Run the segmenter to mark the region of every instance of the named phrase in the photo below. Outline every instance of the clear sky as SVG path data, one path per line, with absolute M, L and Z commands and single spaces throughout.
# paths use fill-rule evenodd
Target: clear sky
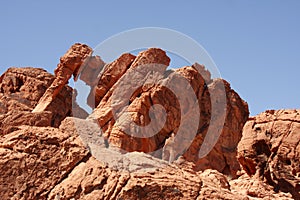
M 293 108 L 299 108 L 300 90 L 300 1 L 294 0 L 243 0 L 171 1 L 156 0 L 148 1 L 110 1 L 17 1 L 0 1 L 0 42 L 0 69 L 1 75 L 9 66 L 25 66 L 42 67 L 53 73 L 59 59 L 74 42 L 82 42 L 94 47 L 107 38 L 122 31 L 134 28 L 145 27 L 161 27 L 173 29 L 192 37 L 206 49 L 216 64 L 223 78 L 230 82 L 232 86 L 249 105 L 252 116 L 268 109 Z

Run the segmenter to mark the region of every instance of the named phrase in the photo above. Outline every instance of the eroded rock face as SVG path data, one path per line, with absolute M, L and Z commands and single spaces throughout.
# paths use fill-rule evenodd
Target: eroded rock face
M 95 95 L 97 107 L 89 117 L 91 119 L 97 119 L 101 128 L 110 144 L 129 152 L 137 151 L 150 153 L 155 156 L 172 162 L 184 154 L 185 159 L 195 163 L 194 170 L 202 170 L 212 168 L 234 176 L 239 169 L 239 165 L 236 156 L 236 147 L 242 135 L 242 128 L 249 115 L 247 104 L 231 89 L 228 82 L 221 80 L 212 80 L 209 73 L 202 65 L 196 64 L 190 67 L 179 68 L 174 71 L 165 71 L 171 61 L 163 50 L 154 48 L 141 52 L 136 58 L 126 54 L 107 66 L 96 89 Z M 210 132 L 217 132 L 218 127 L 224 128 L 214 148 L 205 158 L 199 158 L 199 151 L 211 123 L 216 128 Z M 150 109 L 155 105 L 162 105 L 166 112 L 166 117 L 161 110 L 156 109 L 152 121 L 149 115 Z M 212 102 L 222 101 L 221 95 L 224 95 L 224 108 L 216 108 L 212 117 Z M 176 135 L 179 130 L 184 133 L 174 139 L 170 139 L 172 134 Z M 152 125 L 150 129 L 143 130 L 136 126 L 149 126 Z M 152 132 L 156 133 L 150 136 L 140 134 Z M 193 110 L 199 110 L 200 120 Z M 191 119 L 199 122 L 190 124 Z M 112 75 L 112 69 L 116 69 L 115 75 Z M 191 87 L 192 94 L 187 88 Z
M 0 180 L 0 191 L 1 199 L 13 199 L 17 200 L 38 199 L 46 199 L 49 189 L 53 187 L 68 175 L 76 165 L 79 162 L 88 155 L 88 150 L 84 147 L 82 142 L 79 137 L 71 132 L 64 132 L 59 130 L 59 129 L 48 127 L 21 126 L 16 130 L 0 138 L 0 169 L 1 173 Z
M 192 161 L 195 163 L 195 170 L 211 169 L 209 168 L 215 169 L 225 174 L 229 174 L 235 178 L 237 172 L 240 168 L 239 164 L 236 158 L 237 154 L 237 146 L 242 136 L 242 131 L 244 124 L 247 120 L 249 115 L 248 106 L 239 96 L 236 92 L 232 90 L 228 82 L 218 79 L 220 80 L 213 80 L 208 86 L 210 92 L 216 96 L 211 100 L 219 100 L 218 94 L 222 94 L 223 86 L 226 93 L 226 104 L 225 121 L 222 121 L 221 117 L 222 111 L 217 108 L 217 114 L 215 119 L 211 119 L 210 111 L 211 109 L 207 103 L 210 97 L 206 89 L 201 101 L 202 110 L 207 111 L 201 113 L 203 117 L 201 118 L 200 125 L 200 130 L 187 152 L 184 154 L 185 160 Z M 203 144 L 204 137 L 206 137 L 209 127 L 212 122 L 212 129 L 213 132 L 218 130 L 219 127 L 222 130 L 219 138 L 211 151 L 205 157 L 198 159 L 199 150 Z
M 78 77 L 75 78 L 75 80 L 79 79 L 77 74 L 80 73 L 80 80 L 84 81 L 86 84 L 92 87 L 94 87 L 97 83 L 98 78 L 97 80 L 98 75 L 104 66 L 105 64 L 103 60 L 98 56 L 89 56 L 79 68 L 77 73 L 73 75 Z
M 120 78 L 127 70 L 135 58 L 135 56 L 131 54 L 127 53 L 122 55 L 117 59 L 113 62 L 105 66 L 105 69 L 103 73 L 100 77 L 96 79 L 91 80 L 95 80 L 99 83 L 93 85 L 95 86 L 92 88 L 88 98 L 88 104 L 93 108 L 97 107 L 100 102 L 104 96 L 108 91 Z
M 251 179 L 246 173 L 238 179 L 230 180 L 223 174 L 215 170 L 208 169 L 203 172 L 195 172 L 190 167 L 184 168 L 175 163 L 171 165 L 164 161 L 143 153 L 134 152 L 123 154 L 111 148 L 104 148 L 101 157 L 106 156 L 111 158 L 112 162 L 106 163 L 90 155 L 85 145 L 80 138 L 77 132 L 79 130 L 88 134 L 97 128 L 88 121 L 74 118 L 66 118 L 61 124 L 59 128 L 23 126 L 0 138 L 0 164 L 1 168 L 0 189 L 1 199 L 16 199 L 20 200 L 31 199 L 47 199 L 51 200 L 82 199 L 204 199 L 252 199 L 256 198 L 267 199 L 291 199 L 291 195 L 280 192 L 275 193 L 270 186 L 257 179 Z
M 251 176 L 256 175 L 261 178 L 278 190 L 292 193 L 293 197 L 296 199 L 300 198 L 300 151 L 300 110 L 277 110 L 279 111 L 269 110 L 249 120 L 245 126 L 243 136 L 238 149 L 239 160 L 245 171 Z
M 55 79 L 47 89 L 41 98 L 40 98 L 38 103 L 32 112 L 35 113 L 42 112 L 46 110 L 51 103 L 55 100 L 57 96 L 66 84 L 73 74 L 76 78 L 80 70 L 84 69 L 82 67 L 87 59 L 87 58 L 91 56 L 92 52 L 93 52 L 91 48 L 84 44 L 75 43 L 68 51 L 67 51 L 65 55 L 60 58 L 60 62 L 55 70 Z
M 275 191 L 290 192 L 296 200 L 300 198 L 300 146 L 299 142 L 300 140 L 300 110 L 277 110 L 279 111 L 269 110 L 249 120 L 244 127 L 243 136 L 238 148 L 238 158 L 245 171 L 251 176 L 257 176 L 272 186 L 273 186 Z
M 48 199 L 55 200 L 55 197 L 59 197 L 62 199 L 69 199 L 73 198 L 78 199 L 101 199 L 105 200 L 116 199 L 144 199 L 148 200 L 155 199 L 161 200 L 168 199 L 233 199 L 248 199 L 248 198 L 237 193 L 235 194 L 229 191 L 230 186 L 225 176 L 214 170 L 208 170 L 201 174 L 199 173 L 194 174 L 184 170 L 179 169 L 174 166 L 169 166 L 165 168 L 158 169 L 155 173 L 133 173 L 114 171 L 104 166 L 98 161 L 92 158 L 85 163 L 82 163 L 76 167 L 69 177 L 54 188 L 51 192 Z M 146 158 L 142 155 L 138 158 L 144 161 Z
M 238 192 L 240 194 L 244 197 L 249 197 L 249 199 L 279 199 L 277 200 L 284 199 L 293 199 L 291 194 L 274 190 L 274 187 L 264 182 L 260 179 L 257 177 L 250 177 L 243 171 L 242 171 L 239 178 L 237 179 L 230 179 L 229 182 L 231 192 L 234 193 Z
M 112 103 L 114 98 L 112 96 L 114 92 L 119 96 L 117 98 L 124 102 L 119 103 L 119 107 L 125 104 L 131 91 L 133 87 L 137 85 L 139 87 L 142 83 L 134 83 L 132 84 L 131 80 L 139 80 L 139 79 L 147 76 L 147 71 L 143 71 L 141 70 L 136 73 L 134 68 L 139 66 L 146 67 L 152 64 L 159 68 L 162 67 L 161 71 L 164 71 L 168 65 L 170 61 L 165 52 L 159 49 L 153 49 L 155 48 L 142 52 L 141 52 L 133 62 L 129 69 L 128 73 L 132 73 L 128 76 L 130 79 L 125 78 L 120 80 L 120 76 L 118 80 L 114 81 L 115 83 L 106 94 L 98 106 L 93 113 L 89 118 L 98 119 L 99 123 L 107 138 L 109 138 L 110 142 L 125 150 L 132 151 L 143 151 L 147 152 L 155 150 L 156 144 L 155 146 L 154 138 L 150 139 L 146 138 L 128 141 L 131 137 L 121 131 L 118 126 L 114 126 L 115 121 L 114 120 Z M 143 88 L 139 89 L 131 96 L 130 101 L 134 103 L 131 104 L 128 109 L 130 111 L 134 109 L 137 111 L 132 113 L 132 117 L 134 114 L 141 115 L 138 113 L 146 113 L 149 108 L 150 104 L 149 96 L 151 92 L 144 93 L 140 99 L 144 99 L 144 106 L 141 110 L 141 107 L 133 106 L 135 105 L 134 99 L 143 93 Z M 149 122 L 149 118 L 148 120 L 147 117 L 143 123 Z M 122 63 L 117 63 L 114 65 L 122 65 Z M 140 116 L 136 116 L 137 121 Z M 142 103 L 139 103 L 139 106 L 142 106 Z M 148 79 L 144 79 L 141 81 L 145 81 Z M 145 90 L 149 90 L 149 88 L 145 88 Z M 148 58 L 147 55 L 151 55 Z M 122 119 L 122 116 L 118 117 Z M 114 91 L 120 89 L 116 92 Z
M 60 123 L 64 118 L 72 113 L 72 89 L 68 86 L 64 86 L 58 94 L 56 99 L 51 102 L 45 111 L 38 113 L 30 113 L 34 108 L 44 93 L 54 80 L 54 76 L 42 69 L 26 67 L 28 68 L 10 68 L 1 76 L 0 81 L 0 135 L 11 132 L 9 131 L 20 125 L 45 126 L 49 126 L 58 127 Z M 60 109 L 56 108 L 60 107 Z
M 43 95 L 46 90 L 54 80 L 54 76 L 42 69 L 28 67 L 24 68 L 9 68 L 0 78 L 0 91 L 2 95 L 1 110 L 1 114 L 14 110 L 29 110 L 36 105 L 36 104 Z

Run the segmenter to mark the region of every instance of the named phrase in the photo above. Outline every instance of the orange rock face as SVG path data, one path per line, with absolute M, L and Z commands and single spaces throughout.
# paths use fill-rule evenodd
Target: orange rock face
M 44 93 L 54 80 L 54 76 L 42 69 L 32 68 L 28 67 L 26 68 L 10 68 L 0 77 L 0 135 L 8 133 L 16 127 L 20 125 L 45 126 L 49 126 L 58 127 L 60 123 L 64 118 L 72 113 L 72 89 L 68 86 L 63 86 L 61 91 L 58 94 L 56 99 L 50 103 L 45 111 L 38 113 L 30 113 L 34 108 Z M 56 107 L 62 107 L 59 109 Z
M 111 144 L 129 152 L 138 151 L 150 153 L 157 157 L 172 161 L 176 160 L 179 156 L 184 154 L 184 159 L 195 163 L 194 170 L 202 170 L 211 168 L 235 176 L 240 167 L 236 158 L 236 147 L 242 135 L 242 128 L 249 115 L 247 104 L 231 89 L 228 82 L 220 80 L 212 80 L 209 73 L 203 66 L 196 64 L 190 67 L 185 67 L 172 71 L 165 71 L 170 61 L 165 52 L 159 49 L 149 49 L 142 52 L 135 58 L 125 54 L 107 66 L 94 93 L 97 107 L 89 118 L 98 120 L 104 134 Z M 223 128 L 220 136 L 209 155 L 199 159 L 199 151 L 211 123 L 213 127 L 219 127 Z M 166 115 L 159 109 L 155 110 L 155 115 L 153 119 L 150 118 L 150 108 L 155 105 L 161 105 L 165 109 Z M 212 101 L 222 101 L 221 95 L 224 95 L 224 108 L 216 108 L 212 111 Z M 181 132 L 171 143 L 169 138 L 173 132 L 177 136 L 177 132 Z M 149 129 L 138 129 L 137 126 L 150 126 Z M 138 134 L 154 132 L 155 134 L 144 136 Z M 116 69 L 116 75 L 112 75 L 112 69 Z M 195 109 L 199 110 L 198 121 Z M 188 123 L 194 119 L 198 123 Z M 195 98 L 185 98 L 193 95 Z M 219 130 L 210 130 L 211 133 Z M 165 123 L 160 123 L 165 119 Z M 223 109 L 227 111 L 222 113 Z
M 268 111 L 248 120 L 248 106 L 230 86 L 225 80 L 213 79 L 204 66 L 196 64 L 173 70 L 166 70 L 171 60 L 162 49 L 150 48 L 136 56 L 126 53 L 122 55 L 112 63 L 106 64 L 97 56 L 92 56 L 91 47 L 75 43 L 61 60 L 54 76 L 41 69 L 31 68 L 10 68 L 0 78 L 0 195 L 3 200 L 13 199 L 17 200 L 38 199 L 44 200 L 95 199 L 162 199 L 250 199 L 299 199 L 299 134 L 300 110 L 290 110 Z M 82 80 L 92 88 L 88 100 L 94 111 L 89 116 L 71 99 L 76 97 L 76 91 L 66 85 L 72 75 L 77 79 Z M 82 119 L 71 117 L 75 111 Z
M 92 89 L 88 98 L 88 104 L 93 108 L 97 107 L 97 106 L 108 91 L 117 81 L 127 70 L 135 58 L 135 56 L 130 54 L 123 54 L 123 55 L 113 62 L 105 66 L 105 70 L 103 74 L 98 78 L 100 79 L 94 79 L 99 83 L 94 84 L 94 86 Z
M 290 192 L 296 200 L 300 198 L 300 142 L 300 110 L 277 110 L 279 111 L 269 110 L 249 120 L 244 128 L 243 137 L 239 145 L 238 152 L 238 158 L 245 171 L 251 176 L 256 176 L 260 178 L 270 185 L 274 186 L 274 190 L 286 192 Z
M 71 76 L 77 77 L 77 75 L 84 64 L 88 57 L 90 57 L 92 53 L 92 49 L 86 45 L 81 45 L 83 44 L 76 43 L 67 51 L 65 55 L 60 58 L 60 62 L 55 70 L 55 78 L 51 85 L 49 86 L 44 94 L 39 101 L 39 102 L 33 110 L 32 112 L 35 113 L 41 112 L 46 110 L 47 108 L 51 103 L 55 99 L 62 89 L 67 83 Z M 96 61 L 92 61 L 97 63 L 97 59 Z M 99 59 L 98 60 L 101 62 Z

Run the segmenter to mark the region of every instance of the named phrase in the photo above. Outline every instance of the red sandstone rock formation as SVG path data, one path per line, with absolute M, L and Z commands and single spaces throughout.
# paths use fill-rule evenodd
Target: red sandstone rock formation
M 238 149 L 238 158 L 243 168 L 250 176 L 254 176 L 263 180 L 274 188 L 275 191 L 290 192 L 295 199 L 300 199 L 300 117 L 300 110 L 277 110 L 279 111 L 269 110 L 249 120 L 244 127 L 243 136 Z
M 73 74 L 76 80 L 79 74 L 81 74 L 79 77 L 89 85 L 93 86 L 95 83 L 90 80 L 96 80 L 97 75 L 100 71 L 104 65 L 104 62 L 97 56 L 92 56 L 92 49 L 86 45 L 82 44 L 76 43 L 67 51 L 65 55 L 60 58 L 60 62 L 55 70 L 55 79 L 52 83 L 47 89 L 32 112 L 35 113 L 45 111 L 52 101 L 54 101 L 56 97 L 64 86 L 67 84 Z
M 72 113 L 72 89 L 68 86 L 63 86 L 61 91 L 58 94 L 56 99 L 50 103 L 48 107 L 45 111 L 38 113 L 31 113 L 31 112 L 45 92 L 54 80 L 54 76 L 42 69 L 32 68 L 29 67 L 25 68 L 9 68 L 0 78 L 0 135 L 8 133 L 16 127 L 20 125 L 45 126 L 49 126 L 58 127 L 60 123 L 64 118 Z M 55 108 L 60 107 L 60 110 Z M 78 113 L 83 112 L 79 110 Z
M 91 80 L 95 80 L 99 83 L 94 84 L 92 89 L 88 98 L 88 104 L 93 108 L 97 107 L 97 106 L 108 91 L 116 82 L 126 71 L 129 67 L 135 58 L 135 56 L 128 53 L 124 54 L 118 58 L 118 59 L 111 63 L 105 66 L 105 69 L 103 73 L 99 78 L 100 79 L 93 79 Z
M 274 192 L 272 187 L 256 178 L 251 178 L 246 174 L 236 179 L 231 180 L 225 175 L 215 170 L 208 169 L 204 171 L 195 172 L 189 167 L 183 167 L 165 162 L 146 154 L 133 152 L 125 155 L 111 149 L 105 149 L 107 157 L 112 158 L 115 163 L 104 163 L 91 156 L 76 131 L 79 127 L 74 127 L 76 123 L 88 133 L 89 122 L 73 118 L 66 118 L 59 128 L 44 127 L 22 126 L 17 130 L 0 138 L 0 144 L 0 194 L 2 199 L 16 199 L 20 200 L 35 199 L 63 200 L 70 199 L 163 199 L 253 199 L 291 199 L 290 193 Z
M 300 120 L 298 110 L 269 111 L 249 120 L 246 125 L 242 136 L 242 128 L 248 117 L 248 106 L 230 87 L 229 83 L 223 80 L 212 80 L 209 72 L 202 66 L 197 64 L 172 71 L 165 71 L 170 61 L 164 51 L 152 48 L 141 53 L 136 57 L 130 54 L 125 54 L 115 61 L 105 66 L 102 74 L 98 75 L 104 64 L 99 56 L 91 56 L 91 49 L 85 45 L 75 44 L 60 61 L 55 77 L 41 69 L 27 68 L 19 69 L 11 68 L 0 77 L 0 199 L 13 199 L 17 200 L 38 199 L 60 200 L 73 199 L 230 199 L 299 199 L 299 137 L 298 124 Z M 92 107 L 96 107 L 87 120 L 70 117 L 74 111 L 71 107 L 73 90 L 65 84 L 72 75 L 84 81 L 92 88 L 89 100 Z M 141 138 L 128 135 L 127 127 L 133 134 L 136 130 L 132 123 L 143 126 L 154 124 L 148 131 L 157 133 L 151 137 Z M 187 123 L 182 135 L 177 137 L 181 124 L 196 119 L 193 104 L 200 108 L 195 135 L 191 134 L 194 124 Z M 202 146 L 209 147 L 205 142 L 208 137 L 213 144 L 213 148 L 204 158 L 199 158 L 199 152 Z M 214 133 L 221 128 L 220 136 L 216 142 L 208 132 L 210 124 Z M 219 115 L 213 115 L 212 105 L 222 100 L 226 108 L 218 107 L 214 110 Z M 178 99 L 177 97 L 190 95 L 188 85 L 197 98 Z M 73 101 L 73 108 L 86 115 Z M 193 137 L 188 149 L 181 149 Z M 154 107 L 159 103 L 165 108 Z M 35 107 L 39 112 L 31 112 Z M 125 104 L 127 113 L 122 109 Z M 243 169 L 240 172 L 239 161 Z M 98 124 L 90 119 L 97 119 Z M 155 117 L 161 120 L 155 122 Z M 221 98 L 224 91 L 225 97 Z M 122 151 L 114 146 L 120 147 Z
M 129 56 L 125 63 L 123 57 L 127 58 L 129 54 L 125 54 L 111 64 L 108 65 L 102 76 L 104 80 L 108 79 L 109 81 L 101 81 L 97 86 L 95 94 L 97 108 L 93 112 L 89 118 L 98 120 L 104 134 L 111 144 L 129 152 L 133 151 L 152 152 L 162 148 L 166 151 L 172 149 L 172 153 L 154 152 L 155 156 L 161 158 L 164 153 L 164 158 L 174 160 L 186 150 L 184 158 L 195 163 L 194 170 L 202 170 L 211 168 L 235 176 L 239 168 L 239 164 L 236 158 L 236 147 L 242 135 L 242 128 L 248 117 L 248 106 L 230 87 L 228 82 L 220 80 L 211 80 L 209 72 L 205 70 L 203 66 L 196 64 L 191 67 L 185 67 L 175 70 L 175 72 L 165 72 L 170 60 L 164 51 L 154 48 L 141 52 L 132 63 L 133 56 Z M 149 112 L 149 108 L 155 104 L 161 104 L 165 109 L 167 114 L 165 126 L 152 137 L 139 138 L 130 136 L 128 132 L 133 133 L 133 123 L 144 126 L 150 123 Z M 189 116 L 193 111 L 196 108 L 190 105 L 199 104 L 201 117 L 199 121 L 199 127 L 194 140 L 191 140 L 192 127 L 185 127 L 185 134 L 177 139 L 177 143 L 171 148 L 166 146 L 171 145 L 165 143 L 172 133 L 176 134 L 180 126 L 184 123 L 181 119 L 191 120 L 194 116 Z M 211 117 L 215 123 L 211 126 L 219 127 L 223 127 L 223 131 L 213 150 L 204 158 L 199 158 L 198 154 L 209 127 L 212 122 Z M 114 99 L 113 94 L 116 93 L 119 99 L 127 99 L 128 92 L 132 92 L 127 110 L 117 116 L 113 114 L 114 104 Z M 224 91 L 225 109 L 224 115 L 225 123 L 221 120 L 222 116 L 222 108 L 216 108 L 215 113 L 219 113 L 215 116 L 211 116 L 211 94 L 213 94 L 216 101 L 223 99 L 217 95 L 221 95 Z M 180 103 L 174 91 L 178 91 L 185 97 L 190 96 L 186 89 L 189 85 L 196 94 L 195 99 L 191 99 Z M 154 72 L 142 71 L 148 67 L 155 69 L 155 73 L 161 71 L 161 76 L 153 77 Z M 111 68 L 117 68 L 118 75 L 111 77 Z M 156 120 L 161 121 L 163 116 L 156 113 Z M 134 91 L 129 89 L 137 85 L 142 85 Z M 122 107 L 127 102 L 119 103 L 118 107 Z M 185 142 L 187 146 L 187 150 L 182 148 Z M 153 83 L 144 85 L 148 81 Z M 182 77 L 187 81 L 183 82 Z M 127 74 L 130 79 L 126 79 Z M 131 117 L 133 122 L 129 122 Z M 155 127 L 160 126 L 155 123 Z M 180 109 L 185 110 L 182 113 Z M 190 147 L 189 142 L 193 144 Z M 127 128 L 127 132 L 123 130 Z

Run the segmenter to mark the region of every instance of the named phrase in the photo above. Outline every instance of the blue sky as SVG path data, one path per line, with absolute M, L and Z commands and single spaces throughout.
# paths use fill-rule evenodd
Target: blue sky
M 173 29 L 183 33 L 193 38 L 206 49 L 216 64 L 223 78 L 230 82 L 232 86 L 249 105 L 252 116 L 268 109 L 293 108 L 299 108 L 300 86 L 300 1 L 284 0 L 253 0 L 249 1 L 235 0 L 218 1 L 214 0 L 200 1 L 163 1 L 159 0 L 145 1 L 50 1 L 13 1 L 0 1 L 0 39 L 1 43 L 0 50 L 0 73 L 4 72 L 9 66 L 25 66 L 42 67 L 52 73 L 59 61 L 59 57 L 75 42 L 82 42 L 94 47 L 107 38 L 122 31 L 134 28 L 154 26 Z

